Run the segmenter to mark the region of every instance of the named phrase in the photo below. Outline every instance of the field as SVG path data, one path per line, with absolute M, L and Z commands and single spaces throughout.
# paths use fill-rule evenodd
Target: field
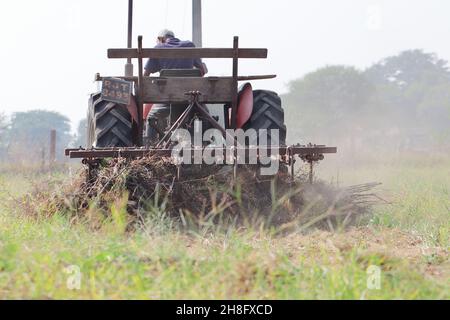
M 369 182 L 384 183 L 376 191 L 382 200 L 374 208 L 370 219 L 348 229 L 331 231 L 311 230 L 280 235 L 274 229 L 256 229 L 246 226 L 222 228 L 212 225 L 190 230 L 179 230 L 160 210 L 150 217 L 145 227 L 135 232 L 124 232 L 123 220 L 116 218 L 94 231 L 87 225 L 72 222 L 61 213 L 49 217 L 29 218 L 17 199 L 31 190 L 33 184 L 49 180 L 49 174 L 3 170 L 0 176 L 0 298 L 74 299 L 450 299 L 449 237 L 450 233 L 450 157 L 407 156 L 350 165 L 331 161 L 318 168 L 322 179 L 336 184 L 347 185 Z M 120 216 L 121 206 L 112 206 L 115 216 Z M 61 181 L 62 173 L 52 175 L 50 180 Z

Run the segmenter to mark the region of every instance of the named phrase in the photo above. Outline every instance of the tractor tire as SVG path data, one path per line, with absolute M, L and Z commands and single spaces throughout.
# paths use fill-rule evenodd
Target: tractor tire
M 132 119 L 131 115 L 128 111 L 126 106 L 102 100 L 100 93 L 91 95 L 89 102 L 87 132 L 88 147 L 100 148 L 117 147 L 132 147 L 133 143 L 132 134 L 133 130 Z
M 260 130 L 268 130 L 267 145 L 270 146 L 273 138 L 270 131 L 272 129 L 279 130 L 279 140 L 272 143 L 277 146 L 286 146 L 286 141 L 287 129 L 285 124 L 284 113 L 281 100 L 277 93 L 271 91 L 255 90 L 254 93 L 254 103 L 252 116 L 243 129 L 245 130 L 254 129 L 258 134 Z M 258 138 L 255 136 L 250 138 L 248 145 L 258 145 Z

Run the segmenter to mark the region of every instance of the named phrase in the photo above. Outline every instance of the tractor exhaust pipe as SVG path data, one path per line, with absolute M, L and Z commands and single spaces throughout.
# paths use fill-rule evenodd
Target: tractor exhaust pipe
M 127 48 L 130 49 L 132 48 L 132 38 L 133 18 L 133 0 L 129 0 L 128 3 L 128 27 L 127 44 Z M 133 66 L 131 58 L 127 58 L 127 63 L 125 66 L 125 76 L 128 77 L 132 77 L 134 74 L 133 70 Z
M 192 22 L 193 20 L 193 34 L 192 38 L 194 43 L 196 47 L 201 48 L 202 46 L 202 4 L 201 0 L 193 0 L 192 3 L 193 17 Z

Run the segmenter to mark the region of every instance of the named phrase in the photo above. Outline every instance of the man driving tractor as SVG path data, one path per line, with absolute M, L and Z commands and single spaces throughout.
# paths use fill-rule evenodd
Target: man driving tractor
M 206 64 L 201 61 L 203 60 L 199 59 L 149 59 L 145 66 L 144 76 L 148 76 L 151 74 L 160 72 L 164 70 L 193 70 L 197 69 L 200 76 L 204 76 L 208 71 Z M 148 115 L 147 122 L 147 136 L 150 141 L 154 142 L 159 134 L 163 129 L 165 120 L 170 116 L 177 118 L 182 115 L 184 105 L 175 105 L 155 104 L 152 107 Z M 195 46 L 193 42 L 189 41 L 181 41 L 180 39 L 176 38 L 174 32 L 164 29 L 159 34 L 157 38 L 157 44 L 154 48 L 194 48 Z

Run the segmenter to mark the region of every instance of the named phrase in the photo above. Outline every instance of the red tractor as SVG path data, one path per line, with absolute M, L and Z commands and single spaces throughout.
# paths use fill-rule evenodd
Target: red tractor
M 73 158 L 79 158 L 90 167 L 98 165 L 101 159 L 114 157 L 137 158 L 149 156 L 173 157 L 173 136 L 180 128 L 192 132 L 195 120 L 202 121 L 204 131 L 213 127 L 227 140 L 230 130 L 241 129 L 245 132 L 268 132 L 264 146 L 258 143 L 257 138 L 247 135 L 245 141 L 238 141 L 234 136 L 232 145 L 224 145 L 215 148 L 217 153 L 233 155 L 232 163 L 237 167 L 240 150 L 248 156 L 257 147 L 256 158 L 264 151 L 277 156 L 277 160 L 291 167 L 292 174 L 297 156 L 311 165 L 316 162 L 322 160 L 324 154 L 337 152 L 337 148 L 314 145 L 286 145 L 286 129 L 281 99 L 274 91 L 254 90 L 248 81 L 275 78 L 275 75 L 239 76 L 239 59 L 267 59 L 268 49 L 239 48 L 239 39 L 235 36 L 232 48 L 212 48 L 148 49 L 143 47 L 143 38 L 139 35 L 137 48 L 131 48 L 131 22 L 129 30 L 128 49 L 108 49 L 108 59 L 128 59 L 127 68 L 128 76 L 104 77 L 97 74 L 96 81 L 102 81 L 102 91 L 91 96 L 88 111 L 88 143 L 86 149 L 68 149 L 65 154 Z M 181 59 L 210 58 L 233 59 L 232 75 L 224 77 L 202 77 L 197 70 L 162 70 L 159 77 L 145 77 L 143 71 L 144 59 Z M 166 125 L 155 127 L 159 134 L 158 141 L 151 144 L 146 142 L 146 127 L 150 125 L 147 120 L 147 114 L 151 104 L 164 104 L 181 108 L 181 116 L 170 117 Z M 138 76 L 134 77 L 130 74 L 131 59 L 138 59 Z M 213 105 L 219 106 L 221 113 L 213 117 L 209 111 Z M 192 144 L 192 149 L 209 146 Z M 269 132 L 277 132 L 278 136 L 275 140 Z M 133 13 L 130 9 L 129 15 L 130 21 Z

